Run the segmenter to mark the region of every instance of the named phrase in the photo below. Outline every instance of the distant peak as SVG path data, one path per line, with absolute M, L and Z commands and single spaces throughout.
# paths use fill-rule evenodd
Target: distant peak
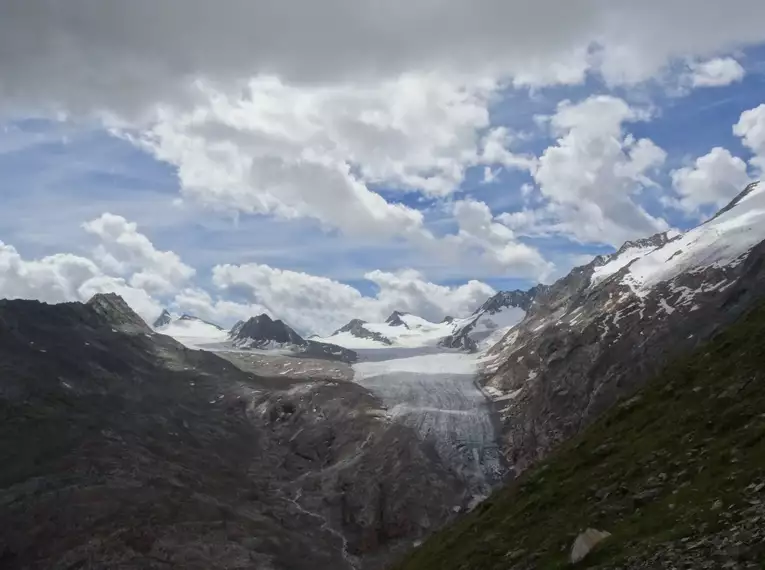
M 386 324 L 393 326 L 407 326 L 405 322 L 401 318 L 409 313 L 402 312 L 395 310 L 386 320 Z
M 234 342 L 256 347 L 270 343 L 298 345 L 305 345 L 306 341 L 291 328 L 280 320 L 274 320 L 266 313 L 251 318 L 245 322 L 239 323 L 231 330 L 230 335 Z
M 153 324 L 153 328 L 159 328 L 167 325 L 171 323 L 173 318 L 171 313 L 167 309 L 163 309 L 163 310 L 159 317 L 155 320 Z
M 353 319 L 347 323 L 347 324 L 340 328 L 335 331 L 332 336 L 342 333 L 352 331 L 361 327 L 367 322 L 361 319 Z

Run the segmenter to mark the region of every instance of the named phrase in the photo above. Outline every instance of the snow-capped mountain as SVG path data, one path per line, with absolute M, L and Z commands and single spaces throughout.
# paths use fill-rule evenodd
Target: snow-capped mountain
M 222 342 L 227 339 L 227 331 L 218 325 L 189 314 L 176 315 L 165 309 L 152 326 L 155 331 L 174 338 L 183 344 L 195 347 L 209 344 Z
M 413 348 L 432 346 L 440 346 L 465 350 L 472 352 L 488 348 L 497 341 L 513 326 L 521 321 L 540 287 L 526 291 L 499 292 L 489 299 L 472 314 L 464 318 L 445 317 L 441 322 L 436 323 L 406 312 L 394 311 L 383 323 L 372 323 L 358 319 L 354 319 L 328 337 L 320 340 L 349 348 L 362 349 L 394 347 Z
M 331 335 L 320 340 L 353 349 L 368 349 L 394 347 L 411 348 L 430 346 L 437 346 L 442 339 L 452 333 L 453 327 L 451 322 L 434 323 L 412 314 L 399 311 L 394 311 L 383 323 L 375 323 L 354 319 Z
M 227 335 L 233 346 L 242 349 L 281 350 L 308 357 L 323 358 L 352 362 L 356 360 L 356 353 L 338 345 L 314 340 L 305 340 L 288 325 L 280 320 L 274 320 L 266 314 L 262 314 L 247 321 L 237 323 Z
M 454 325 L 451 333 L 440 342 L 443 346 L 475 351 L 481 348 L 489 348 L 501 339 L 510 329 L 521 321 L 530 307 L 542 286 L 538 286 L 526 291 L 501 291 L 489 299 L 470 316 L 464 319 L 455 319 L 448 317 L 443 321 Z
M 622 397 L 630 395 L 668 359 L 698 345 L 747 309 L 754 300 L 765 295 L 765 185 L 753 183 L 709 221 L 685 233 L 667 232 L 626 244 L 613 254 L 597 257 L 587 265 L 576 268 L 554 284 L 538 288 L 523 320 L 488 351 L 483 372 L 485 389 L 498 402 L 503 420 L 503 447 L 510 464 L 521 470 L 543 456 L 557 443 L 573 435 Z

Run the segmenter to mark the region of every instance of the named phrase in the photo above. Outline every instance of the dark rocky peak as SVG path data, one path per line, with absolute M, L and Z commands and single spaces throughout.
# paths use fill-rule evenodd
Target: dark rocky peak
M 717 212 L 708 222 L 713 220 L 732 209 L 753 192 L 757 188 L 761 181 L 756 181 L 751 183 L 737 196 L 728 204 Z
M 127 333 L 151 333 L 152 330 L 141 317 L 132 310 L 122 297 L 114 293 L 97 293 L 86 304 L 91 308 L 111 325 L 115 328 Z
M 386 324 L 393 326 L 403 326 L 408 328 L 407 324 L 400 318 L 408 313 L 398 311 L 394 311 L 386 320 Z
M 342 327 L 336 330 L 333 334 L 333 336 L 344 332 L 351 332 L 355 329 L 357 329 L 367 323 L 366 321 L 359 319 L 353 319 Z
M 503 291 L 499 292 L 485 302 L 474 314 L 480 313 L 484 313 L 494 314 L 508 307 L 517 307 L 527 311 L 536 295 L 536 291 L 531 290 L 527 291 L 517 290 L 512 291 Z
M 159 317 L 154 321 L 153 326 L 155 328 L 159 328 L 167 325 L 171 322 L 173 318 L 171 314 L 167 309 L 163 309 L 163 310 Z
M 451 323 L 455 320 L 454 317 L 448 315 L 444 317 L 444 319 L 440 322 L 443 323 Z
M 266 314 L 262 314 L 258 316 L 251 318 L 239 327 L 234 337 L 234 341 L 240 343 L 246 343 L 252 346 L 262 346 L 272 343 L 278 344 L 305 345 L 306 341 L 291 328 L 280 320 L 274 320 Z

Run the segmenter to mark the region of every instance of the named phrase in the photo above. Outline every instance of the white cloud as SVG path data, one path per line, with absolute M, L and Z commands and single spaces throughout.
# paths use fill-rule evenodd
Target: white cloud
M 427 282 L 419 272 L 407 270 L 396 273 L 377 271 L 366 273 L 365 278 L 379 287 L 374 297 L 365 296 L 356 288 L 333 280 L 300 272 L 282 270 L 258 264 L 216 266 L 213 271 L 213 281 L 222 291 L 244 296 L 251 302 L 260 305 L 304 332 L 330 333 L 353 318 L 375 321 L 383 319 L 394 310 L 408 311 L 430 319 L 440 319 L 447 314 L 463 315 L 474 309 L 495 292 L 491 287 L 476 280 L 457 287 L 447 287 Z
M 543 212 L 524 216 L 525 220 L 532 222 L 546 221 L 543 227 L 522 228 L 520 216 L 512 220 L 517 230 L 528 234 L 560 233 L 582 242 L 606 243 L 617 246 L 626 240 L 647 235 L 667 229 L 666 221 L 648 214 L 636 199 L 642 188 L 653 184 L 649 175 L 664 163 L 667 154 L 648 139 L 637 140 L 624 132 L 624 123 L 646 120 L 651 116 L 648 112 L 631 106 L 621 99 L 610 96 L 593 96 L 579 103 L 562 102 L 550 120 L 551 132 L 558 137 L 556 144 L 547 148 L 539 159 L 539 166 L 534 175 L 542 195 L 548 202 Z
M 453 208 L 453 215 L 459 229 L 457 233 L 446 237 L 441 246 L 468 259 L 478 257 L 486 265 L 501 271 L 512 271 L 513 275 L 543 280 L 554 270 L 553 266 L 543 258 L 538 250 L 517 240 L 513 231 L 494 216 L 487 204 L 471 199 L 455 201 Z
M 722 207 L 743 190 L 750 180 L 747 171 L 746 163 L 738 157 L 733 157 L 728 150 L 720 147 L 716 147 L 707 154 L 696 159 L 693 165 L 676 170 L 671 173 L 673 186 L 679 196 L 678 200 L 671 202 L 671 204 L 688 213 L 698 213 L 704 206 Z
M 159 4 L 150 0 L 98 4 L 89 0 L 69 0 L 64 5 L 30 2 L 0 5 L 0 76 L 5 77 L 0 98 L 19 106 L 41 105 L 78 110 L 114 109 L 135 115 L 158 102 L 182 104 L 195 98 L 187 87 L 200 78 L 236 92 L 242 80 L 269 73 L 297 83 L 324 83 L 387 78 L 423 69 L 508 77 L 521 85 L 569 84 L 582 82 L 587 71 L 601 71 L 610 83 L 639 81 L 651 77 L 673 58 L 708 57 L 764 39 L 765 7 L 757 0 L 708 1 L 680 0 L 669 3 L 657 0 L 625 3 L 594 0 L 563 4 L 557 0 L 485 0 L 479 3 L 462 0 L 439 0 L 418 4 L 397 0 L 381 5 L 371 0 L 327 0 L 318 4 L 310 0 L 285 0 L 267 3 L 226 0 L 214 6 L 204 0 L 168 0 Z
M 762 104 L 757 107 L 743 112 L 738 122 L 733 128 L 734 134 L 742 138 L 743 144 L 751 150 L 755 156 L 751 159 L 751 163 L 758 171 L 761 177 L 765 171 L 765 104 Z
M 171 293 L 195 274 L 194 269 L 182 262 L 179 256 L 173 252 L 157 250 L 146 236 L 137 231 L 137 225 L 120 216 L 104 212 L 99 218 L 83 223 L 85 231 L 100 238 L 101 242 L 96 249 L 94 255 L 97 262 L 106 270 L 122 275 L 132 274 L 130 281 L 131 286 L 144 290 L 152 294 L 159 295 Z
M 738 61 L 730 57 L 716 58 L 701 62 L 690 64 L 691 72 L 690 81 L 693 87 L 716 87 L 729 85 L 742 80 L 745 75 L 745 71 Z
M 252 304 L 238 303 L 227 299 L 215 298 L 206 291 L 196 288 L 185 288 L 176 294 L 169 306 L 181 313 L 187 313 L 218 324 L 229 325 L 236 321 L 243 320 L 265 313 L 275 316 L 270 310 L 260 304 Z

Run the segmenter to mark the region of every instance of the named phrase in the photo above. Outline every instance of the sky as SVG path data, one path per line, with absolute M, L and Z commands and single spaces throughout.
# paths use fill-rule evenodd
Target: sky
M 496 291 L 548 283 L 630 239 L 696 226 L 735 196 L 765 169 L 765 4 L 755 0 L 643 2 L 521 0 L 357 0 L 205 1 L 30 0 L 0 4 L 0 297 L 39 299 L 48 302 L 85 300 L 97 292 L 116 291 L 149 322 L 165 307 L 226 325 L 267 311 L 305 333 L 327 334 L 353 318 L 378 321 L 397 309 L 435 320 L 469 313 Z

